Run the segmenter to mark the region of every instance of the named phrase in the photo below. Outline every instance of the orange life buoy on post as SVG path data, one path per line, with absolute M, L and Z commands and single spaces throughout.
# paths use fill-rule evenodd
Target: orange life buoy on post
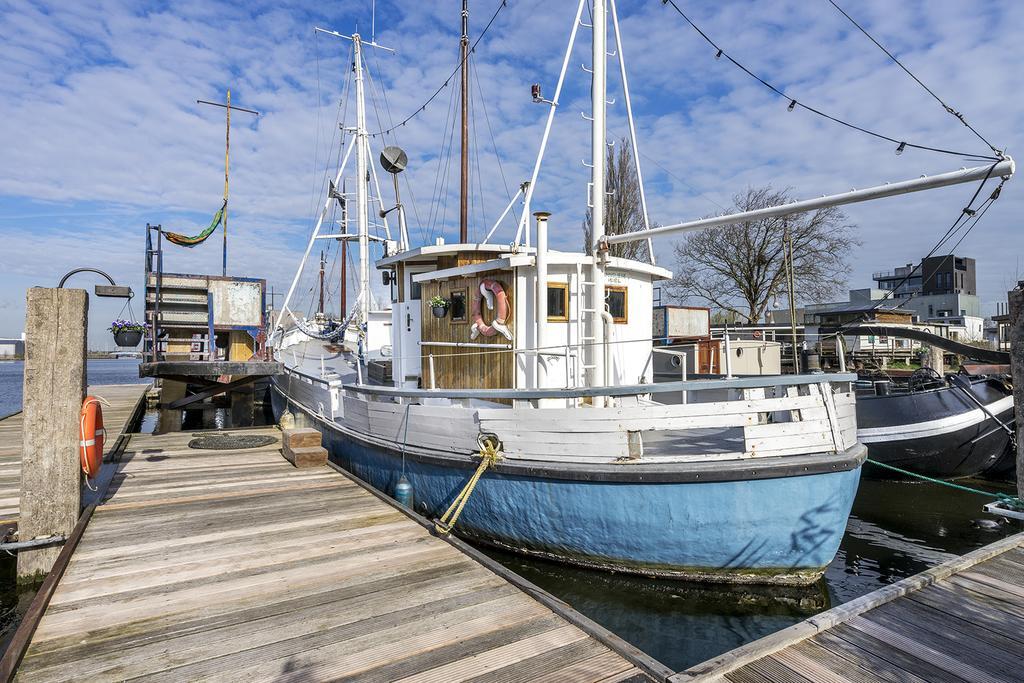
M 500 283 L 489 279 L 483 279 L 479 287 L 479 292 L 474 297 L 472 308 L 472 317 L 473 321 L 470 331 L 470 340 L 475 339 L 481 334 L 488 338 L 500 333 L 510 341 L 514 338 L 506 323 L 509 314 L 507 297 Z M 494 319 L 490 325 L 484 324 L 481 313 L 481 301 L 486 298 L 488 309 L 493 309 L 497 306 Z
M 102 409 L 100 403 L 101 399 L 90 395 L 85 398 L 80 414 L 80 459 L 83 472 L 91 479 L 97 476 L 102 465 L 104 446 L 105 431 L 103 426 Z

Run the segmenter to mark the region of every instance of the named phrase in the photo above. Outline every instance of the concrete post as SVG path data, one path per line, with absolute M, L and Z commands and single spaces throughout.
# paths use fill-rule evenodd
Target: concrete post
M 23 407 L 24 414 L 19 532 L 19 540 L 70 534 L 78 520 L 81 506 L 81 471 L 79 453 L 79 416 L 86 388 L 86 348 L 88 296 L 84 290 L 69 289 L 30 288 L 27 293 Z M 52 567 L 60 551 L 60 545 L 46 548 L 19 552 L 17 560 L 18 581 L 29 583 L 41 579 Z
M 945 374 L 945 368 L 944 351 L 936 346 L 930 346 L 929 351 L 928 366 L 930 367 L 941 376 Z
M 1011 369 L 1014 392 L 1014 403 L 1016 419 L 1016 431 L 1017 451 L 1016 455 L 1017 473 L 1017 496 L 1024 496 L 1024 281 L 1018 283 L 1018 287 L 1008 293 L 1009 311 Z

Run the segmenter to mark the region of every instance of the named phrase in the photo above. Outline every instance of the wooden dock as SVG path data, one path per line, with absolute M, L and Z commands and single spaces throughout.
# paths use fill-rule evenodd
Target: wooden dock
M 0 420 L 0 529 L 16 527 L 19 517 L 19 506 L 21 479 L 22 433 L 23 414 L 19 412 Z M 110 405 L 102 407 L 106 432 L 105 450 L 109 454 L 115 447 L 118 439 L 130 422 L 144 410 L 144 398 L 150 384 L 132 384 L 128 385 L 98 385 L 89 387 L 88 393 L 104 398 Z
M 1024 532 L 1010 537 L 869 594 L 670 677 L 673 683 L 721 682 L 746 683 L 871 682 L 875 681 L 977 683 L 1022 681 L 1021 659 L 1024 654 Z
M 505 681 L 664 681 L 672 672 L 468 546 L 433 536 L 419 519 L 329 466 L 296 470 L 280 456 L 280 433 L 275 427 L 230 431 L 235 435 L 273 437 L 272 443 L 252 449 L 193 449 L 188 444 L 195 437 L 224 438 L 216 433 L 133 434 L 121 455 L 104 503 L 96 508 L 75 547 L 64 548 L 70 558 L 33 633 L 22 634 L 28 644 L 16 676 L 24 681 L 148 679 L 154 681 L 215 680 Z

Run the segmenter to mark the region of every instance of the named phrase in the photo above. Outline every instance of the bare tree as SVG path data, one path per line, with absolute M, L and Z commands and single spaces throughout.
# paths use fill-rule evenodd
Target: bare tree
M 623 138 L 618 144 L 608 148 L 606 164 L 606 190 L 608 194 L 605 198 L 605 235 L 612 235 L 642 230 L 645 226 L 639 186 L 632 151 L 627 139 Z M 639 260 L 649 260 L 646 240 L 611 245 L 609 253 L 613 256 Z M 592 217 L 589 208 L 583 221 L 584 248 L 587 253 L 591 251 Z
M 678 299 L 695 297 L 704 300 L 723 311 L 735 313 L 749 323 L 759 323 L 775 297 L 788 296 L 785 237 L 788 230 L 792 235 L 796 298 L 805 301 L 821 301 L 838 294 L 845 282 L 850 270 L 847 259 L 852 249 L 861 243 L 853 234 L 854 227 L 836 206 L 812 212 L 732 224 L 691 234 L 676 244 L 677 272 L 668 290 Z M 749 189 L 733 198 L 735 211 L 747 211 L 793 202 L 788 191 L 763 187 Z

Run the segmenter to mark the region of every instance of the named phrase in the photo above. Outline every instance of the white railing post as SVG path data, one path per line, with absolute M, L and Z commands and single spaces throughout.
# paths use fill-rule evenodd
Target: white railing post
M 688 357 L 684 355 L 682 356 L 681 371 L 681 381 L 687 381 L 688 377 L 688 370 L 687 366 L 688 362 Z M 685 405 L 688 403 L 688 393 L 684 388 L 681 392 L 681 403 Z
M 437 389 L 436 382 L 436 375 L 435 368 L 434 355 L 430 353 L 428 357 L 429 361 L 430 387 L 433 391 Z
M 725 367 L 726 379 L 732 379 L 733 377 L 732 373 L 731 350 L 730 336 L 728 332 L 728 327 L 724 334 L 724 343 Z

